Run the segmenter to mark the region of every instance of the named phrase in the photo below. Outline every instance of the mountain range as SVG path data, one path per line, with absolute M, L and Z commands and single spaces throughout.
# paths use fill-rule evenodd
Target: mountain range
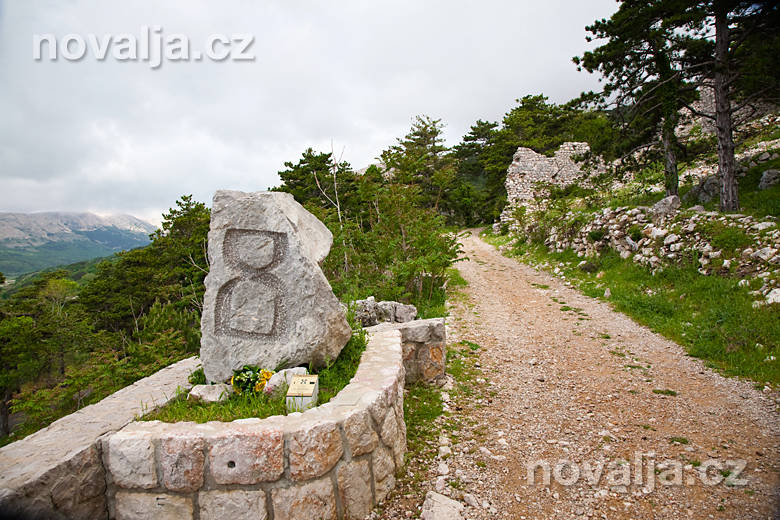
M 91 213 L 51 212 L 29 213 L 0 213 L 0 271 L 8 278 L 13 278 L 21 274 L 61 265 L 107 256 L 119 251 L 145 246 L 150 242 L 149 235 L 157 228 L 151 224 L 130 215 L 99 216 Z

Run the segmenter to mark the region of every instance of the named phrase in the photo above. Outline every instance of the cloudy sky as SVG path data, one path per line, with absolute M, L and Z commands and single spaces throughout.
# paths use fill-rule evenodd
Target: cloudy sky
M 498 120 L 523 95 L 541 93 L 560 103 L 596 86 L 596 77 L 577 71 L 570 58 L 586 49 L 584 26 L 597 18 L 608 17 L 618 8 L 614 0 L 398 1 L 212 1 L 0 0 L 0 211 L 85 211 L 132 214 L 153 222 L 184 193 L 209 203 L 215 189 L 261 190 L 278 184 L 277 172 L 309 146 L 325 152 L 333 148 L 356 168 L 370 164 L 394 139 L 406 133 L 415 114 L 426 114 L 445 121 L 447 142 L 455 145 L 476 119 Z M 149 27 L 153 42 L 180 34 L 189 38 L 190 56 L 205 48 L 210 35 L 253 35 L 252 61 L 166 61 L 154 69 L 149 61 L 113 58 L 122 49 L 107 47 L 107 58 L 98 60 L 90 34 L 100 43 L 130 35 L 136 40 L 139 59 L 143 54 L 144 27 Z M 50 48 L 43 42 L 41 60 L 34 59 L 35 37 L 53 34 L 58 45 L 57 59 L 51 61 Z M 78 55 L 80 38 L 87 44 L 83 59 L 67 60 L 60 46 L 67 35 L 74 35 L 67 52 Z M 226 48 L 218 41 L 213 48 L 219 52 Z

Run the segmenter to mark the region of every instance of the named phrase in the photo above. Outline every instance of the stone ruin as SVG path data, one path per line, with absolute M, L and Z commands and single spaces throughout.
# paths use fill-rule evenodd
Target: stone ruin
M 335 358 L 352 335 L 344 311 L 319 266 L 331 249 L 332 233 L 288 193 L 270 192 L 247 193 L 235 191 L 218 191 L 214 196 L 209 237 L 210 270 L 205 281 L 206 288 L 202 321 L 201 359 L 206 378 L 213 382 L 226 382 L 236 370 L 248 363 L 270 369 L 312 364 L 318 367 Z
M 512 215 L 516 207 L 524 206 L 529 207 L 533 206 L 534 198 L 545 193 L 539 183 L 545 183 L 565 187 L 581 179 L 583 174 L 579 166 L 573 159 L 579 156 L 583 156 L 590 151 L 589 144 L 582 142 L 564 142 L 551 158 L 540 154 L 529 148 L 522 147 L 518 148 L 508 169 L 505 184 L 507 195 L 507 203 L 501 215 L 499 224 L 513 221 Z

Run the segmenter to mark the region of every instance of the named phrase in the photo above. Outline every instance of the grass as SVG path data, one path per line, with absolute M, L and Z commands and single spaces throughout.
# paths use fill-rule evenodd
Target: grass
M 678 395 L 676 391 L 667 389 L 653 389 L 652 391 L 654 394 L 670 396 L 676 396 Z
M 222 421 L 226 422 L 246 418 L 265 418 L 274 415 L 286 415 L 284 391 L 272 396 L 249 394 L 232 394 L 227 400 L 217 403 L 194 403 L 186 400 L 187 392 L 179 392 L 175 398 L 165 406 L 144 415 L 139 419 L 147 421 L 156 420 L 167 422 L 177 422 L 190 421 L 198 423 L 213 421 Z M 356 372 L 360 358 L 366 346 L 366 334 L 362 330 L 353 335 L 336 360 L 317 372 L 319 376 L 319 404 L 325 404 L 347 385 Z M 192 381 L 198 382 L 201 378 L 197 371 L 192 374 Z
M 737 287 L 738 278 L 700 275 L 693 259 L 681 260 L 679 264 L 667 267 L 653 274 L 651 270 L 628 259 L 622 259 L 611 250 L 589 260 L 605 273 L 601 279 L 577 269 L 576 265 L 582 260 L 570 250 L 560 253 L 550 253 L 544 246 L 533 244 L 520 244 L 510 253 L 524 261 L 537 265 L 546 262 L 560 267 L 567 279 L 588 296 L 603 299 L 605 287 L 611 290 L 610 302 L 616 310 L 683 346 L 690 355 L 705 360 L 710 367 L 720 370 L 724 375 L 745 377 L 761 383 L 780 384 L 780 364 L 777 360 L 780 346 L 780 306 L 752 308 L 753 298 L 748 292 L 750 287 Z M 483 237 L 491 244 L 506 238 L 497 239 L 489 233 Z

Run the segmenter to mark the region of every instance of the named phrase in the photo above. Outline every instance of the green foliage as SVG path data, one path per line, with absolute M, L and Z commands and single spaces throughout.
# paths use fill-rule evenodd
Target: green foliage
M 203 282 L 208 268 L 206 259 L 207 237 L 210 220 L 210 213 L 203 203 L 193 201 L 191 196 L 187 195 L 180 198 L 169 212 L 163 215 L 162 227 L 152 236 L 152 244 L 148 247 L 120 253 L 116 261 L 100 263 L 95 278 L 85 285 L 79 296 L 79 301 L 96 320 L 97 328 L 130 334 L 138 328 L 137 321 L 156 301 L 169 302 L 178 308 L 199 312 L 205 288 Z
M 443 312 L 447 270 L 457 258 L 460 250 L 455 236 L 447 231 L 445 218 L 436 212 L 436 193 L 428 179 L 444 161 L 434 158 L 425 159 L 421 150 L 425 148 L 440 154 L 438 122 L 419 117 L 414 130 L 384 155 L 388 161 L 392 159 L 396 173 L 393 181 L 385 182 L 377 168 L 370 168 L 363 176 L 355 176 L 346 164 L 334 165 L 330 154 L 316 154 L 308 149 L 297 165 L 288 164 L 289 171 L 279 173 L 285 178 L 294 180 L 293 186 L 288 186 L 286 181 L 277 190 L 308 198 L 297 199 L 330 228 L 334 238 L 332 248 L 322 267 L 336 295 L 345 302 L 374 295 L 377 299 L 402 301 L 415 304 L 422 316 Z M 315 176 L 310 164 L 316 159 L 320 171 L 331 172 L 332 190 L 327 197 L 313 195 L 314 191 L 296 189 Z
M 627 229 L 627 234 L 631 239 L 632 241 L 637 242 L 643 238 L 642 231 L 642 227 L 637 224 L 633 224 Z
M 153 234 L 151 246 L 122 253 L 98 264 L 88 262 L 63 269 L 44 272 L 28 278 L 6 293 L 0 312 L 0 330 L 7 332 L 0 340 L 3 370 L 7 374 L 1 410 L 4 417 L 12 411 L 22 413 L 26 420 L 13 434 L 0 440 L 2 444 L 20 438 L 57 419 L 190 355 L 198 350 L 200 334 L 200 304 L 207 265 L 205 261 L 205 244 L 209 223 L 209 210 L 203 205 L 184 195 L 164 217 L 162 228 Z M 23 334 L 18 330 L 22 323 L 26 328 Z
M 603 239 L 606 234 L 606 230 L 602 229 L 595 229 L 588 232 L 588 237 L 590 241 L 595 243 L 599 242 Z
M 189 421 L 199 423 L 214 421 L 228 422 L 245 418 L 264 418 L 276 415 L 282 415 L 286 414 L 285 403 L 285 396 L 281 394 L 268 395 L 263 392 L 256 393 L 250 392 L 239 394 L 232 393 L 227 400 L 215 403 L 192 402 L 187 400 L 187 392 L 182 391 L 164 407 L 146 414 L 138 419 L 146 421 L 178 422 Z
M 697 224 L 697 231 L 705 236 L 709 237 L 710 243 L 715 249 L 721 249 L 725 257 L 733 257 L 738 250 L 741 250 L 753 244 L 753 240 L 741 228 L 730 226 L 723 222 L 715 220 L 707 220 Z
M 188 382 L 193 385 L 203 385 L 208 383 L 206 379 L 205 374 L 202 368 L 198 368 L 190 374 L 188 378 Z

